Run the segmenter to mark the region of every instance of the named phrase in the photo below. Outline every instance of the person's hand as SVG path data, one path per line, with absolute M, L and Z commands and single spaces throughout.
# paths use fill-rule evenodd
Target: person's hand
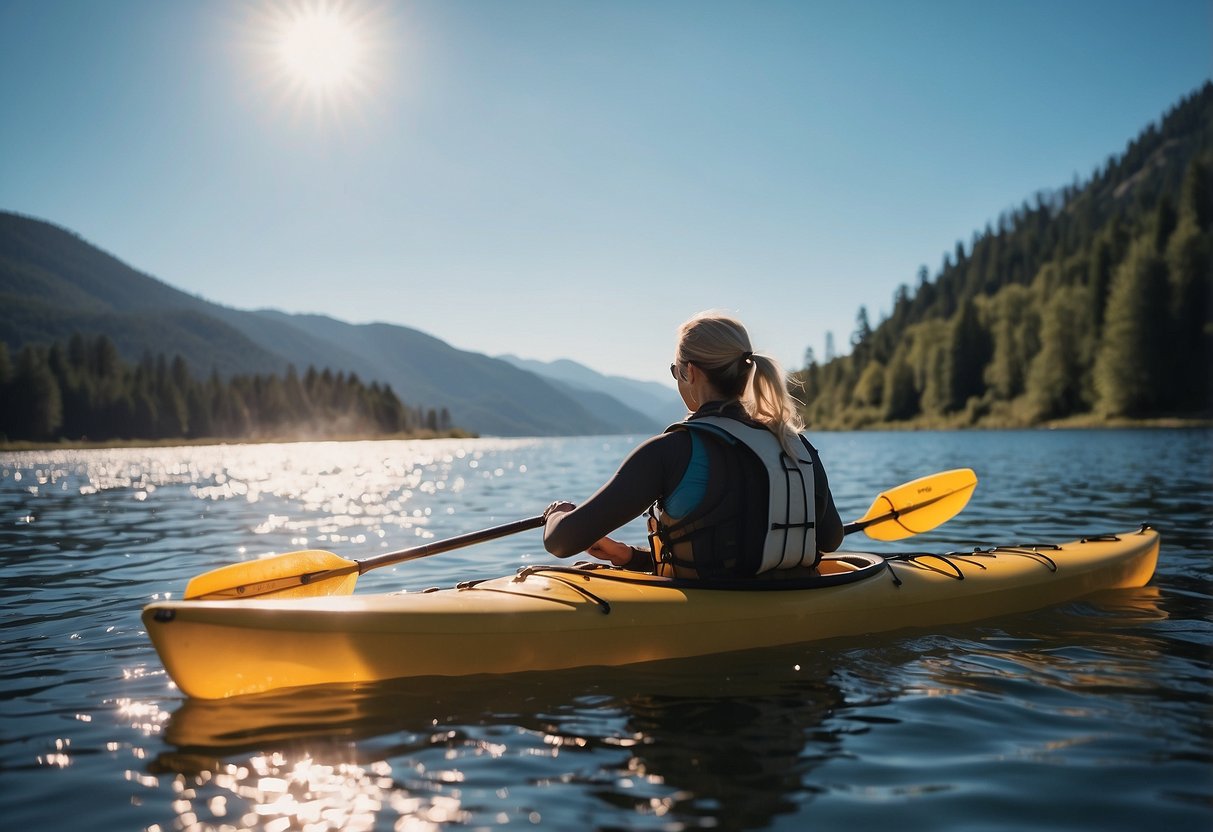
M 610 562 L 614 565 L 621 567 L 626 565 L 631 561 L 633 553 L 631 547 L 623 543 L 604 536 L 586 551 L 590 555 Z
M 565 501 L 558 500 L 551 503 L 545 510 L 542 517 L 546 521 L 554 514 L 559 514 L 566 513 L 575 509 L 575 504 Z

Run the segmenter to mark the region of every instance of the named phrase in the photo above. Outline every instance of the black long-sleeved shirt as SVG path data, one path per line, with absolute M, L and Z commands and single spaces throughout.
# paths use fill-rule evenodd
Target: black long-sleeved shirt
M 648 439 L 632 451 L 612 477 L 587 500 L 572 511 L 553 517 L 546 526 L 544 540 L 546 550 L 557 557 L 567 557 L 584 551 L 598 540 L 639 516 L 655 501 L 671 494 L 682 479 L 691 459 L 691 438 L 686 430 L 665 433 Z M 843 540 L 843 527 L 830 491 L 827 477 L 816 450 L 810 444 L 809 451 L 813 462 L 817 545 L 821 552 L 834 552 Z M 652 563 L 652 556 L 645 548 L 634 547 L 634 564 Z M 739 405 L 719 413 L 750 423 Z

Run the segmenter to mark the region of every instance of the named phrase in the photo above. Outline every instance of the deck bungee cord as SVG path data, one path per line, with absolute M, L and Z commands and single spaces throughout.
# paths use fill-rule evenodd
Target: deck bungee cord
M 620 582 L 659 588 L 731 591 L 803 591 L 873 578 L 874 572 L 887 571 L 896 587 L 903 584 L 893 566 L 907 566 L 935 573 L 961 582 L 967 577 L 959 564 L 965 564 L 987 572 L 989 567 L 978 559 L 995 560 L 1001 556 L 1024 557 L 1041 564 L 1051 572 L 1058 571 L 1058 563 L 1043 551 L 1060 551 L 1063 547 L 1052 543 L 1034 543 L 979 548 L 963 552 L 909 552 L 884 555 L 845 555 L 824 560 L 849 562 L 864 561 L 857 569 L 829 574 L 780 580 L 755 581 L 751 579 L 705 579 L 663 578 L 650 573 L 632 572 L 596 562 L 580 562 L 571 566 L 533 565 L 520 568 L 512 580 L 518 584 L 533 576 L 541 576 L 558 582 L 599 605 L 604 613 L 610 613 L 610 603 L 569 578 L 578 578 Z M 1114 534 L 1099 534 L 1081 537 L 1078 544 L 1094 542 L 1119 542 L 1121 538 Z M 481 585 L 490 579 L 462 581 L 453 588 L 460 590 L 482 589 Z M 565 604 L 576 603 L 560 598 L 545 596 L 544 600 Z M 939 561 L 950 568 L 942 568 L 926 563 L 927 559 Z M 483 590 L 506 593 L 510 591 L 492 587 Z M 1143 523 L 1141 532 L 1154 527 Z M 426 593 L 438 588 L 427 588 Z

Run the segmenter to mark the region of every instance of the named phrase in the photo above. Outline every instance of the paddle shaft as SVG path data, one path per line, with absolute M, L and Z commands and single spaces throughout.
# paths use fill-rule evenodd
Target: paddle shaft
M 355 572 L 361 575 L 372 569 L 423 558 L 479 543 L 489 541 L 542 526 L 545 521 L 543 515 L 537 516 L 462 535 L 353 562 L 352 566 L 329 570 L 325 570 L 301 576 L 301 583 L 306 584 Z
M 438 554 L 471 545 L 492 540 L 542 526 L 545 520 L 542 514 L 534 517 L 516 521 L 483 530 L 472 532 L 424 545 L 384 554 L 358 561 L 358 571 L 360 575 L 372 569 Z
M 843 525 L 843 532 L 844 536 L 863 531 L 870 526 L 891 520 L 896 520 L 902 512 L 893 511 L 883 516 L 866 521 L 854 521 Z

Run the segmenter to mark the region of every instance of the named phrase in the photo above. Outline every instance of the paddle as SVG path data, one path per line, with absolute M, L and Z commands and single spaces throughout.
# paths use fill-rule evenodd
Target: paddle
M 542 515 L 478 531 L 357 561 L 346 559 L 327 551 L 311 550 L 285 553 L 249 562 L 234 564 L 204 573 L 190 580 L 183 596 L 185 600 L 225 600 L 272 596 L 280 598 L 351 594 L 358 576 L 372 569 L 434 555 L 539 527 L 545 523 Z
M 185 600 L 246 599 L 265 596 L 284 597 L 310 597 L 353 593 L 358 576 L 372 569 L 442 553 L 542 526 L 545 518 L 538 516 L 359 561 L 345 559 L 328 551 L 312 550 L 284 553 L 255 561 L 229 565 L 197 576 L 188 583 L 184 595 Z M 877 540 L 892 541 L 930 531 L 953 517 L 966 505 L 977 483 L 976 474 L 970 469 L 955 469 L 920 478 L 880 493 L 862 518 L 844 526 L 845 535 L 860 531 Z
M 883 541 L 894 541 L 932 530 L 958 514 L 968 502 L 978 481 L 974 470 L 964 468 L 941 472 L 914 480 L 879 494 L 865 515 L 861 518 L 844 526 L 844 535 L 863 530 L 871 538 Z

